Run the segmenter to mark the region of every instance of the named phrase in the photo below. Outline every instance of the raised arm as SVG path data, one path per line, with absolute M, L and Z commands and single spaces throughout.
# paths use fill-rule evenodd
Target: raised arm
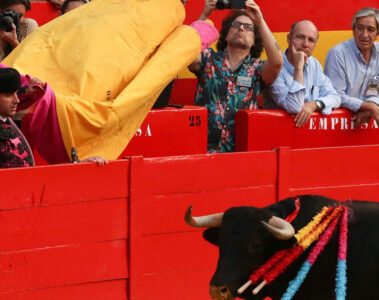
M 263 45 L 267 55 L 267 60 L 264 64 L 262 68 L 262 78 L 265 83 L 268 84 L 272 83 L 278 75 L 283 64 L 283 58 L 278 44 L 272 33 L 268 27 L 265 21 L 258 5 L 252 0 L 245 1 L 246 7 L 246 12 L 253 21 L 258 28 L 260 34 L 262 38 Z
M 198 21 L 204 21 L 208 19 L 212 13 L 216 8 L 216 4 L 217 0 L 205 0 L 203 12 L 201 14 L 198 19 Z M 192 73 L 196 73 L 200 71 L 201 58 L 201 54 L 199 54 L 195 61 L 191 63 L 188 67 L 188 68 Z M 213 42 L 217 39 L 215 33 L 213 33 L 214 37 L 213 37 L 208 41 L 205 43 L 208 44 Z M 192 26 L 197 30 L 201 36 L 201 33 L 199 32 L 200 28 L 196 28 L 196 22 L 195 22 L 190 26 Z M 203 37 L 202 40 L 202 45 L 204 41 L 203 41 L 205 37 Z M 209 27 L 208 30 L 212 31 Z M 204 48 L 204 46 L 201 47 Z M 217 36 L 218 38 L 218 33 Z
M 204 7 L 203 11 L 199 17 L 198 20 L 202 20 L 204 21 L 209 18 L 212 13 L 216 8 L 216 6 L 217 0 L 205 0 Z

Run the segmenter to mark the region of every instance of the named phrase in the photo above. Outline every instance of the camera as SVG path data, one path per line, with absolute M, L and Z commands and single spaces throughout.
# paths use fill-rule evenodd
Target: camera
M 21 14 L 19 14 L 19 13 L 9 9 L 8 9 L 3 12 L 0 13 L 0 30 L 8 32 L 11 32 L 12 30 L 12 24 L 15 24 L 16 28 L 16 32 L 18 33 L 19 29 Z
M 223 9 L 242 9 L 246 8 L 245 3 L 246 0 L 218 0 L 216 4 L 216 9 L 222 10 Z

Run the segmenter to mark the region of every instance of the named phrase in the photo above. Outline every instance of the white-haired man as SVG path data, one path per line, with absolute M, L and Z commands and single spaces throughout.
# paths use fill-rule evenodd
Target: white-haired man
M 353 38 L 343 42 L 334 47 L 328 52 L 325 64 L 324 72 L 331 80 L 341 97 L 341 107 L 346 108 L 357 114 L 354 117 L 356 128 L 362 123 L 367 123 L 373 117 L 379 125 L 379 43 L 375 41 L 379 35 L 379 10 L 374 8 L 363 8 L 354 15 L 352 23 Z

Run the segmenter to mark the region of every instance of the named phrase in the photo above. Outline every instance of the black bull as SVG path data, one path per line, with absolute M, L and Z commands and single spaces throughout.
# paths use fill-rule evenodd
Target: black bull
M 234 207 L 229 209 L 224 213 L 201 217 L 192 217 L 190 208 L 186 213 L 186 222 L 196 227 L 211 227 L 204 231 L 203 235 L 205 239 L 219 247 L 219 257 L 216 271 L 210 282 L 210 291 L 212 299 L 227 300 L 237 297 L 248 299 L 263 299 L 268 296 L 275 300 L 281 297 L 287 288 L 289 281 L 293 279 L 307 256 L 309 249 L 281 275 L 269 285 L 263 288 L 257 295 L 253 296 L 251 286 L 239 296 L 236 291 L 248 280 L 250 274 L 276 252 L 281 249 L 290 247 L 296 242 L 294 238 L 280 239 L 267 225 L 274 216 L 282 218 L 287 216 L 295 210 L 294 198 L 288 198 L 277 203 L 261 209 L 253 207 Z M 379 299 L 379 203 L 360 201 L 350 201 L 342 203 L 348 207 L 348 239 L 347 262 L 347 299 Z M 321 300 L 335 299 L 335 279 L 338 248 L 338 230 L 335 230 L 331 240 L 316 261 L 294 299 L 310 299 Z M 321 196 L 305 195 L 300 197 L 300 210 L 292 225 L 296 231 L 304 226 L 320 211 L 323 206 L 336 206 L 339 202 Z

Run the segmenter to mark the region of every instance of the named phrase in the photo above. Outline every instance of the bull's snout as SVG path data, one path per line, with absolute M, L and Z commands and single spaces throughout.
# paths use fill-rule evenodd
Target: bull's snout
M 221 287 L 211 285 L 210 288 L 210 297 L 216 300 L 233 300 L 235 299 L 232 295 L 229 288 L 225 286 L 219 286 Z

